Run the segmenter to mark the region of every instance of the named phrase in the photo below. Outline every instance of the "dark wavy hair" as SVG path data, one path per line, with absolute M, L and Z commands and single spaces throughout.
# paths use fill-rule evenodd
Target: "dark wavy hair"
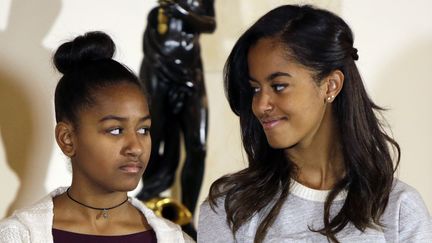
M 283 154 L 283 150 L 270 148 L 262 127 L 251 109 L 253 93 L 248 80 L 249 74 L 247 62 L 248 50 L 259 40 L 265 38 L 273 38 L 286 47 L 288 55 L 293 57 L 299 63 L 315 71 L 316 83 L 334 70 L 340 70 L 345 76 L 343 88 L 333 103 L 333 113 L 339 129 L 346 175 L 338 181 L 327 197 L 324 207 L 324 228 L 311 230 L 325 235 L 331 241 L 338 242 L 335 235 L 350 223 L 363 232 L 368 227 L 380 225 L 380 218 L 386 207 L 392 187 L 394 172 L 399 164 L 400 156 L 400 147 L 384 130 L 385 122 L 378 117 L 383 109 L 376 105 L 368 96 L 355 62 L 358 58 L 357 51 L 353 46 L 353 35 L 348 25 L 339 17 L 328 11 L 309 6 L 286 5 L 274 9 L 263 16 L 239 38 L 229 56 L 224 69 L 224 82 L 226 95 L 233 112 L 239 116 L 243 146 L 248 156 L 249 166 L 239 172 L 221 177 L 211 185 L 208 201 L 214 210 L 219 198 L 224 198 L 224 206 L 227 216 L 227 221 L 233 234 L 257 212 L 271 204 L 271 209 L 258 227 L 254 242 L 262 242 L 268 229 L 273 223 L 289 194 L 290 182 L 296 173 L 296 165 Z M 347 195 L 342 207 L 336 216 L 330 218 L 330 208 L 335 198 L 341 190 L 347 190 Z
M 69 121 L 78 127 L 78 112 L 81 110 L 94 104 L 94 93 L 101 88 L 126 82 L 131 83 L 136 85 L 146 94 L 144 87 L 142 87 L 137 76 L 128 68 L 124 65 L 112 59 L 115 52 L 115 45 L 110 36 L 103 32 L 99 31 L 93 31 L 77 37 L 71 41 L 62 44 L 56 51 L 53 58 L 54 66 L 63 74 L 58 83 L 55 92 L 55 104 L 56 122 Z

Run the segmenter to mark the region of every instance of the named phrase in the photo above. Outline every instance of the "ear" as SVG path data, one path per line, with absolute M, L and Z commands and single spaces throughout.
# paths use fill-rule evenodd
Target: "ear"
M 64 154 L 69 157 L 73 157 L 75 154 L 74 132 L 73 125 L 68 122 L 60 122 L 56 124 L 55 132 L 55 136 L 57 143 Z
M 337 70 L 332 71 L 327 77 L 325 81 L 326 89 L 325 98 L 325 102 L 330 103 L 335 99 L 340 92 L 343 86 L 344 80 L 344 75 L 340 70 L 336 69 Z

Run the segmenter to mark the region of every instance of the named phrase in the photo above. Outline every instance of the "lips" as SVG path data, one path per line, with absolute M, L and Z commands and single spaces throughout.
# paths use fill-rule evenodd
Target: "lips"
M 123 172 L 130 173 L 137 173 L 141 171 L 143 167 L 141 164 L 137 163 L 128 163 L 119 167 Z
M 286 118 L 284 117 L 267 117 L 269 118 L 264 118 L 260 120 L 263 127 L 266 130 L 276 127 L 279 124 L 284 120 L 286 120 Z

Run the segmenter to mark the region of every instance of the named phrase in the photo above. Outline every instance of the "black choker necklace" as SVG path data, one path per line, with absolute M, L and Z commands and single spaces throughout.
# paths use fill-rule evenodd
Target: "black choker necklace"
M 102 214 L 103 218 L 107 219 L 108 217 L 108 210 L 116 208 L 122 205 L 128 201 L 129 197 L 128 197 L 122 202 L 114 206 L 106 208 L 103 208 L 93 207 L 80 202 L 73 198 L 72 197 L 69 192 L 70 188 L 71 187 L 69 187 L 66 192 L 68 198 L 77 203 L 85 207 L 96 210 L 102 211 Z

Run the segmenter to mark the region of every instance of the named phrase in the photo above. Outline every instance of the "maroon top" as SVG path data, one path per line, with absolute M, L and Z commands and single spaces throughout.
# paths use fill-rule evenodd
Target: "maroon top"
M 84 234 L 65 231 L 53 228 L 52 230 L 53 238 L 55 243 L 70 243 L 74 242 L 85 243 L 91 243 L 95 242 L 102 243 L 110 243 L 114 242 L 121 243 L 157 243 L 157 239 L 154 230 L 152 229 L 142 232 L 125 235 L 113 236 L 105 236 Z

